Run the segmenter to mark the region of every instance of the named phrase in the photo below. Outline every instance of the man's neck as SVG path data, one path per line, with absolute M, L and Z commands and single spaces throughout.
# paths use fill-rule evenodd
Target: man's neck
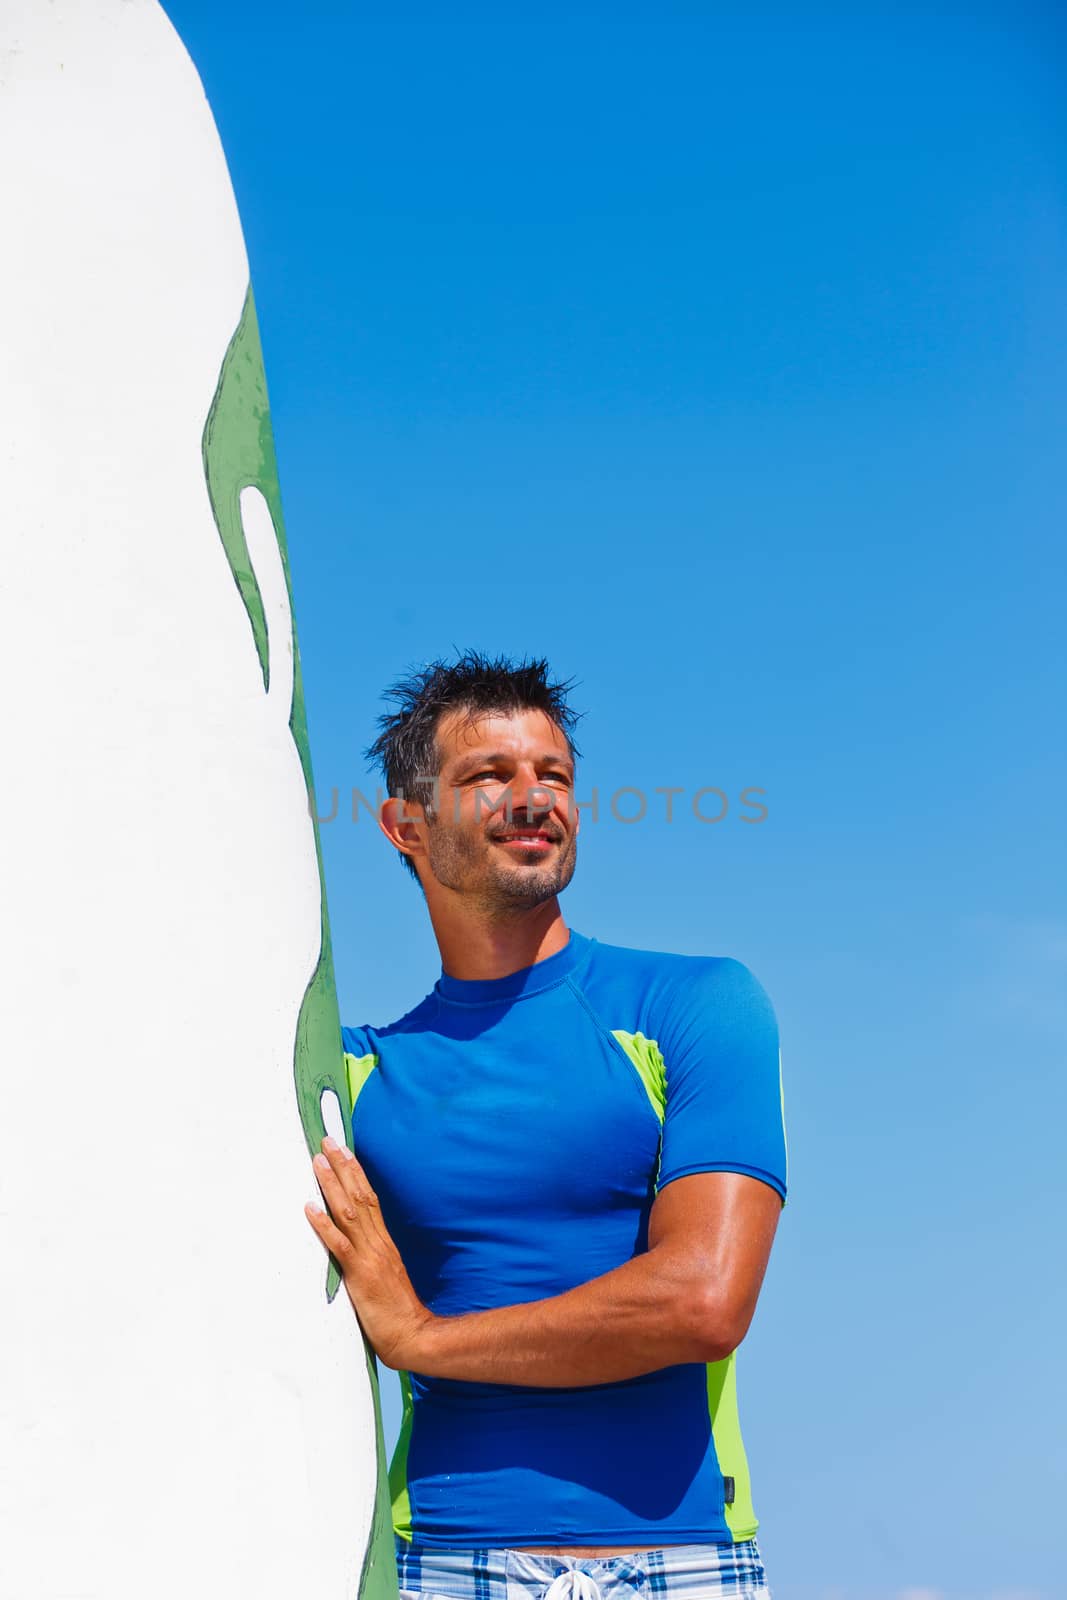
M 489 980 L 506 976 L 554 955 L 568 943 L 569 933 L 557 900 L 553 899 L 545 904 L 503 919 L 471 916 L 466 910 L 461 914 L 439 911 L 431 916 L 444 970 L 449 976 L 463 980 Z

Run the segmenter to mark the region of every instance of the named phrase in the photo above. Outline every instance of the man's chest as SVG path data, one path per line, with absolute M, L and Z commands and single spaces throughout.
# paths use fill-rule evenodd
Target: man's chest
M 498 1253 L 512 1263 L 579 1253 L 586 1271 L 588 1248 L 624 1260 L 639 1238 L 652 1196 L 659 1151 L 659 1125 L 635 1070 L 615 1040 L 577 999 L 565 993 L 518 1018 L 460 1014 L 450 1030 L 380 1039 L 377 1063 L 358 1099 L 353 1122 L 354 1147 L 381 1199 L 384 1216 L 404 1254 L 433 1257 L 439 1268 L 448 1260 L 486 1261 Z

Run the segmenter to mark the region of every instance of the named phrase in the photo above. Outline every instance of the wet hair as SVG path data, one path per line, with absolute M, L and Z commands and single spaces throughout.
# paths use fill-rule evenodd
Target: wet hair
M 563 733 L 573 760 L 580 754 L 571 733 L 580 716 L 566 702 L 574 681 L 551 682 L 548 663 L 543 657 L 517 662 L 503 656 L 494 659 L 475 650 L 465 650 L 453 661 L 436 660 L 412 671 L 385 690 L 383 697 L 396 707 L 377 718 L 378 736 L 365 752 L 366 758 L 381 771 L 389 797 L 408 798 L 430 809 L 433 796 L 431 779 L 440 773 L 441 757 L 436 738 L 441 718 L 450 712 L 461 711 L 468 726 L 490 712 L 508 715 L 529 710 L 542 711 Z M 417 872 L 409 857 L 398 851 L 403 866 L 417 879 Z

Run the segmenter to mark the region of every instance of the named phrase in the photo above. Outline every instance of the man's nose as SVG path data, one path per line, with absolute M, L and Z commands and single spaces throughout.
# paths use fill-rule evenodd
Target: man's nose
M 511 808 L 513 816 L 526 816 L 532 820 L 538 820 L 553 810 L 557 798 L 551 789 L 540 783 L 535 771 L 524 772 L 515 775 L 509 786 L 511 799 Z

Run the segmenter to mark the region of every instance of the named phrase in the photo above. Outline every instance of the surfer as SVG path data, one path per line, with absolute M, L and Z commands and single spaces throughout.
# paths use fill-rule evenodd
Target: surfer
M 342 1030 L 353 1103 L 353 1154 L 327 1138 L 314 1166 L 327 1208 L 308 1207 L 312 1227 L 337 1260 L 357 1316 L 380 1361 L 401 1373 L 405 1417 L 389 1474 L 402 1594 L 477 1600 L 645 1595 L 768 1596 L 737 1413 L 733 1356 L 752 1319 L 786 1188 L 777 1024 L 767 994 L 746 967 L 731 958 L 657 953 L 603 944 L 566 925 L 558 899 L 574 874 L 582 805 L 576 799 L 576 715 L 544 661 L 513 663 L 469 651 L 450 662 L 433 662 L 396 685 L 371 751 L 386 779 L 379 826 L 421 888 L 441 955 L 441 974 L 429 995 L 396 1023 Z

